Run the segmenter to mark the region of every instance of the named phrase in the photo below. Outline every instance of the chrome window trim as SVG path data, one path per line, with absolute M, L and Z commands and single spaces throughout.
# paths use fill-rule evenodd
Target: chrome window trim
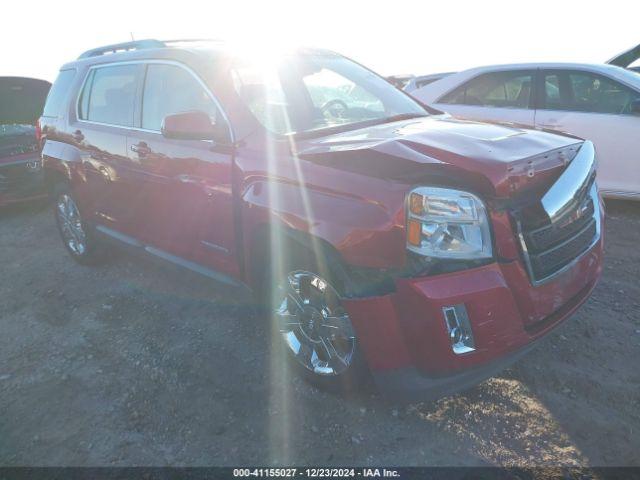
M 75 112 L 76 122 L 113 127 L 161 135 L 163 134 L 159 131 L 146 129 L 139 127 L 113 124 L 82 119 L 79 114 L 79 108 L 80 98 L 92 71 L 101 68 L 105 68 L 123 65 L 134 65 L 141 64 L 145 65 L 152 64 L 160 64 L 173 65 L 183 69 L 189 73 L 200 85 L 205 91 L 220 112 L 223 119 L 227 126 L 231 138 L 231 142 L 235 144 L 235 137 L 231 123 L 227 114 L 222 105 L 218 99 L 200 77 L 191 68 L 180 62 L 171 60 L 141 59 L 143 60 L 122 61 L 118 61 L 96 64 L 89 67 L 86 72 L 81 86 L 76 95 L 75 108 Z M 144 93 L 144 83 L 142 89 L 142 96 Z

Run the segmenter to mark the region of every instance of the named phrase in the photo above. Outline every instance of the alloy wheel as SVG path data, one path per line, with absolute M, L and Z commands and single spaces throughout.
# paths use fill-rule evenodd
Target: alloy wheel
M 64 242 L 74 255 L 83 255 L 86 250 L 86 236 L 82 226 L 82 222 L 79 211 L 75 202 L 70 195 L 63 193 L 58 198 L 56 211 L 57 217 Z
M 325 280 L 316 274 L 305 271 L 293 271 L 288 274 L 283 282 L 278 287 L 275 317 L 286 346 L 299 364 L 314 373 L 323 376 L 337 376 L 346 371 L 352 363 L 355 351 L 355 335 L 348 314 L 341 305 L 339 296 L 334 288 Z

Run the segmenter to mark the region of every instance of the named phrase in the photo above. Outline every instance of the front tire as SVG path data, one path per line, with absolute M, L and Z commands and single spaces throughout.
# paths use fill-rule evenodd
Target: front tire
M 272 330 L 278 343 L 276 352 L 285 356 L 287 360 L 300 375 L 311 383 L 326 390 L 344 392 L 360 390 L 366 383 L 368 372 L 349 315 L 342 305 L 341 294 L 343 283 L 335 272 L 323 262 L 324 268 L 319 268 L 316 262 L 310 260 L 315 256 L 307 252 L 297 252 L 292 248 L 290 259 L 282 262 L 282 268 L 270 268 L 270 279 L 265 283 L 270 286 L 269 310 L 272 321 Z
M 89 224 L 81 216 L 75 197 L 68 183 L 57 183 L 53 190 L 53 197 L 54 201 L 53 206 L 57 226 L 65 247 L 68 252 L 74 260 L 83 265 L 89 265 L 98 263 L 103 257 L 103 251 L 102 246 L 95 237 L 95 233 Z

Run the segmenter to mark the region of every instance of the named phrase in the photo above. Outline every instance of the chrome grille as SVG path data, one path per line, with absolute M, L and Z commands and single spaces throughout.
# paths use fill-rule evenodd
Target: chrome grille
M 569 239 L 580 232 L 588 223 L 593 221 L 594 209 L 593 201 L 590 199 L 569 215 L 565 215 L 565 220 L 561 219 L 558 223 L 533 230 L 525 234 L 525 239 L 530 251 L 542 251 L 550 248 L 562 241 Z M 574 219 L 570 218 L 573 213 Z
M 555 273 L 587 250 L 596 234 L 596 228 L 595 221 L 592 217 L 590 222 L 574 236 L 547 250 L 536 252 L 529 251 L 529 256 L 534 276 L 537 279 L 545 278 Z
M 541 205 L 547 216 L 547 221 L 541 225 L 539 221 L 530 221 L 523 212 L 514 212 L 520 238 L 525 263 L 532 282 L 537 285 L 546 281 L 567 269 L 596 243 L 600 237 L 600 216 L 599 199 L 595 182 L 595 159 L 593 147 L 589 142 L 585 142 L 574 160 L 542 199 Z
M 599 237 L 599 223 L 596 192 L 596 195 L 589 195 L 575 209 L 565 212 L 554 224 L 528 231 L 520 225 L 526 263 L 531 277 L 534 282 L 541 282 L 555 275 L 565 268 L 587 251 Z M 594 184 L 591 191 L 597 192 Z

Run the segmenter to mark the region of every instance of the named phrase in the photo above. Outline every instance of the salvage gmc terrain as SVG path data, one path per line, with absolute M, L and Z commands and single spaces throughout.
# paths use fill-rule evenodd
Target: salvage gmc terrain
M 371 376 L 382 390 L 434 397 L 470 386 L 502 369 L 574 312 L 588 297 L 601 273 L 603 210 L 595 182 L 594 149 L 590 142 L 546 132 L 458 120 L 418 103 L 366 68 L 331 51 L 302 49 L 276 55 L 251 55 L 219 43 L 142 41 L 92 49 L 62 68 L 40 122 L 46 180 L 55 201 L 54 212 L 66 249 L 80 264 L 100 259 L 106 239 L 228 283 L 249 286 L 270 309 L 271 329 L 281 349 L 303 375 L 327 388 L 352 388 Z

